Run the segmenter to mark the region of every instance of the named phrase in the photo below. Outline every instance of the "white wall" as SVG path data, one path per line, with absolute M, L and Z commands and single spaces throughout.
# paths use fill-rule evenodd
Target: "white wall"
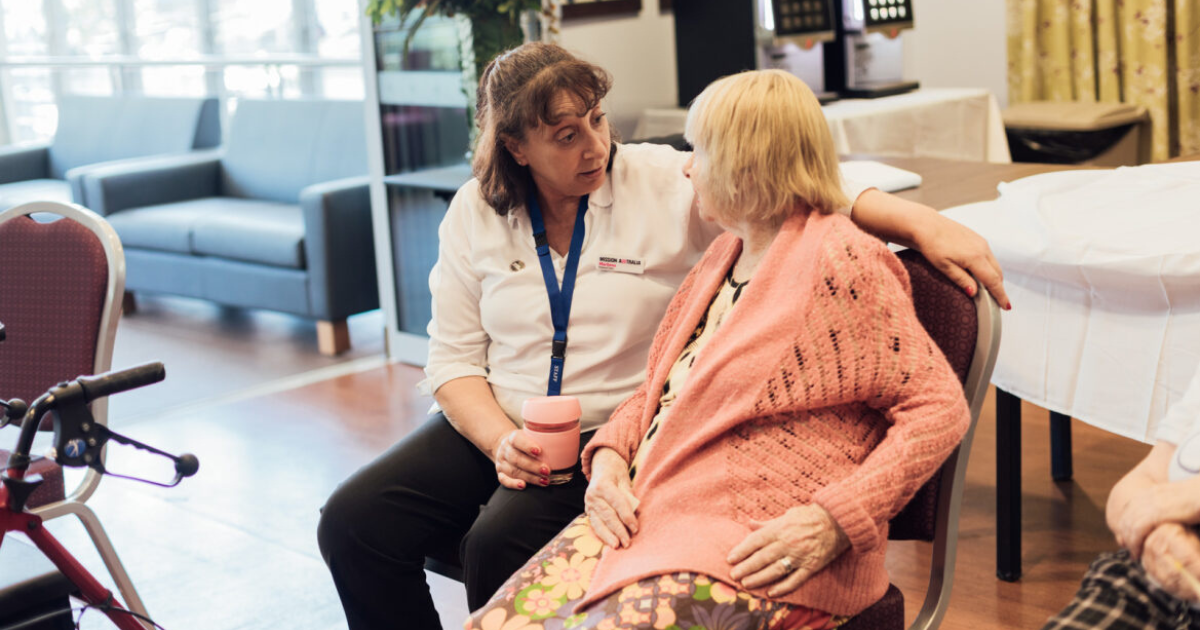
M 677 94 L 673 17 L 670 13 L 659 15 L 658 0 L 642 0 L 643 7 L 639 15 L 569 21 L 564 24 L 561 43 L 571 51 L 609 70 L 614 75 L 614 87 L 607 101 L 610 118 L 626 139 L 630 138 L 640 112 L 648 107 L 675 107 Z M 913 0 L 917 29 L 903 35 L 905 48 L 904 75 L 928 87 L 983 87 L 993 92 L 1003 108 L 1007 101 L 1005 22 L 1005 0 Z
M 923 87 L 981 87 L 990 90 L 1004 107 L 1007 103 L 1007 68 L 1005 0 L 912 0 L 915 18 L 915 30 L 904 33 L 905 60 L 904 77 L 919 80 Z
M 676 106 L 677 90 L 673 16 L 669 13 L 659 15 L 658 0 L 642 0 L 643 7 L 639 15 L 566 21 L 563 26 L 561 44 L 570 51 L 608 70 L 614 78 L 613 88 L 605 102 L 611 122 L 616 125 L 625 139 L 631 138 L 639 115 L 646 108 Z

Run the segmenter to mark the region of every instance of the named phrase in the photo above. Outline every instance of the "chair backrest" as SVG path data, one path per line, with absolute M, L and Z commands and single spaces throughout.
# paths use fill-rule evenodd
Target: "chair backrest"
M 306 100 L 266 100 L 240 99 L 233 115 L 221 165 L 221 193 L 227 196 L 271 200 L 296 204 L 302 188 L 316 183 L 367 174 L 365 107 L 363 101 Z
M 985 291 L 979 291 L 973 299 L 934 267 L 917 250 L 904 250 L 898 254 L 910 276 L 914 304 L 919 320 L 943 353 L 963 384 L 971 415 L 971 426 L 961 444 L 937 472 L 917 493 L 905 508 L 890 521 L 889 538 L 899 540 L 922 540 L 933 542 L 929 588 L 922 609 L 909 630 L 936 628 L 948 607 L 954 570 L 960 508 L 970 446 L 998 353 L 1000 337 L 1000 310 L 994 299 Z
M 49 152 L 51 178 L 62 179 L 70 168 L 114 160 L 163 154 L 178 153 L 217 146 L 220 142 L 220 118 L 217 98 L 168 98 L 133 96 L 102 97 L 100 96 L 62 96 L 58 102 L 58 127 Z
M 20 397 L 28 403 L 54 384 L 77 376 L 105 372 L 111 367 L 112 353 L 124 289 L 125 266 L 122 246 L 114 230 L 98 215 L 78 205 L 53 202 L 31 202 L 0 212 L 0 320 L 5 326 L 7 338 L 0 344 L 0 398 Z M 79 488 L 70 495 L 76 500 L 85 501 L 100 477 L 90 468 Z M 107 398 L 91 403 L 96 422 L 107 422 Z M 44 223 L 28 217 L 35 212 L 59 215 L 60 219 Z

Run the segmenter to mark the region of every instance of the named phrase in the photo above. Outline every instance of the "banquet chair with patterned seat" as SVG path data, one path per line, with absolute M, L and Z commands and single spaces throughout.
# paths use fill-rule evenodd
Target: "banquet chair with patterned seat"
M 5 325 L 6 339 L 0 343 L 0 398 L 19 398 L 29 403 L 54 384 L 80 376 L 109 371 L 124 289 L 125 267 L 123 249 L 115 232 L 102 217 L 76 204 L 40 201 L 19 205 L 0 213 L 0 321 Z M 90 467 L 69 493 L 62 483 L 62 471 L 49 459 L 37 460 L 29 470 L 49 479 L 26 506 L 46 521 L 72 513 L 80 519 L 130 610 L 146 616 L 145 608 L 96 514 L 86 504 L 102 477 Z M 107 423 L 107 397 L 90 403 L 95 422 Z M 39 428 L 44 431 L 52 428 L 49 414 Z M 8 451 L 0 451 L 0 459 L 7 461 Z M 47 214 L 61 217 L 44 223 Z M 38 212 L 39 221 L 29 217 Z
M 940 625 L 949 605 L 955 566 L 959 516 L 970 447 L 999 349 L 1001 327 L 999 305 L 986 291 L 981 290 L 971 298 L 915 250 L 908 249 L 898 254 L 910 276 L 913 300 L 919 320 L 941 350 L 963 384 L 971 416 L 971 425 L 961 444 L 900 512 L 890 520 L 889 540 L 913 540 L 931 543 L 929 580 L 922 607 L 908 630 L 932 630 Z M 892 583 L 883 598 L 841 626 L 841 630 L 903 630 L 905 617 L 904 598 L 899 588 Z

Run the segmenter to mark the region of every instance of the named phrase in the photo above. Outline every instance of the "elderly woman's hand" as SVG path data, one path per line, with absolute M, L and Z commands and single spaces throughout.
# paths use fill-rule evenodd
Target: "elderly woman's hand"
M 636 509 L 639 503 L 632 491 L 632 486 L 628 463 L 613 449 L 605 447 L 599 449 L 593 454 L 591 468 L 591 480 L 585 494 L 585 510 L 595 535 L 607 546 L 614 548 L 628 545 L 631 538 L 637 531 Z
M 731 551 L 727 559 L 732 564 L 731 577 L 747 589 L 755 589 L 772 583 L 768 597 L 778 597 L 792 592 L 818 571 L 822 569 L 850 546 L 847 536 L 825 509 L 815 504 L 791 508 L 781 516 L 767 522 L 760 528 L 750 534 Z
M 1197 576 L 1200 576 L 1200 539 L 1192 529 L 1176 523 L 1165 523 L 1154 529 L 1146 538 L 1141 562 L 1147 573 L 1163 588 L 1179 599 L 1191 602 L 1200 602 L 1200 586 L 1197 582 Z

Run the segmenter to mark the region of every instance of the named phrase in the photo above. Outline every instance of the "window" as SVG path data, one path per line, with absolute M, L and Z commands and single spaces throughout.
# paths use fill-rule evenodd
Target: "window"
M 54 97 L 51 85 L 51 75 L 50 70 L 26 68 L 17 68 L 6 71 L 2 76 L 6 83 L 13 87 L 4 91 L 6 96 L 5 113 L 9 120 L 12 131 L 10 137 L 14 143 L 28 142 L 43 140 L 52 136 L 57 124 L 57 109 L 54 104 Z
M 174 57 L 198 57 L 203 51 L 199 9 L 196 0 L 134 0 L 134 35 L 136 42 L 136 56 L 145 59 L 162 59 Z
M 317 39 L 319 56 L 337 58 L 358 58 L 360 54 L 359 9 L 357 2 L 337 2 L 323 1 L 317 3 L 315 8 L 319 35 Z
M 227 55 L 252 55 L 266 53 L 285 53 L 296 52 L 298 48 L 292 17 L 292 0 L 256 0 L 249 2 L 242 0 L 217 0 L 213 3 L 216 8 L 211 18 L 215 34 L 215 53 Z
M 11 2 L 0 4 L 0 9 L 3 13 L 4 34 L 7 55 L 49 55 L 48 36 L 44 6 L 42 0 L 24 0 L 20 2 Z
M 96 94 L 138 93 L 159 96 L 218 96 L 228 101 L 239 96 L 282 98 L 316 97 L 362 99 L 363 95 L 359 26 L 360 12 L 357 0 L 40 0 L 0 1 L 0 125 L 6 125 L 12 141 L 44 140 L 52 136 L 56 125 L 56 95 L 69 93 Z
M 58 0 L 50 6 L 56 21 L 55 29 L 61 32 L 62 42 L 56 46 L 52 40 L 51 54 L 90 57 L 123 54 L 117 21 L 116 0 Z

